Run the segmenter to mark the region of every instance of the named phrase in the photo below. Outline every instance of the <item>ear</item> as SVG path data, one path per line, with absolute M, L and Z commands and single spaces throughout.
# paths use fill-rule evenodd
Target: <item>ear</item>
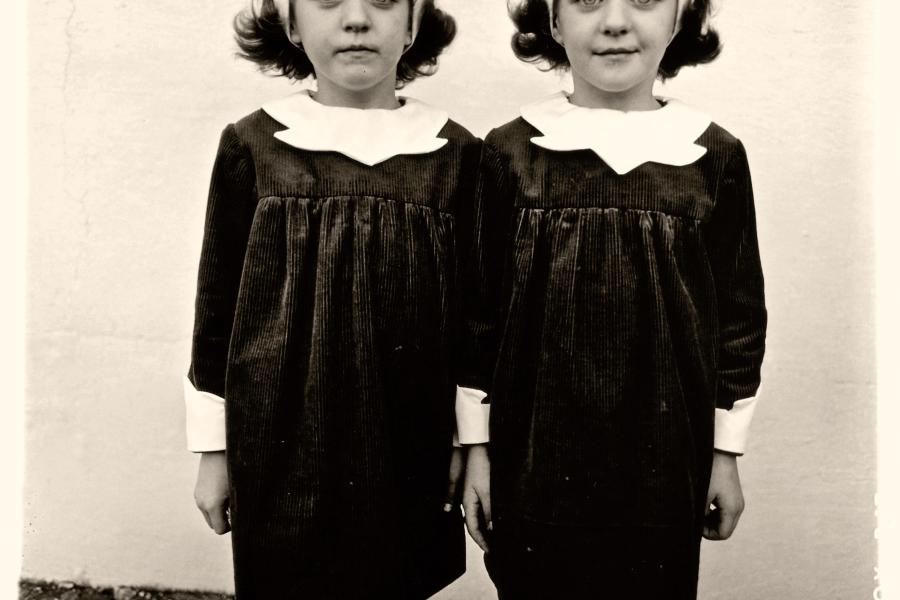
M 560 46 L 565 47 L 563 36 L 562 36 L 556 23 L 551 23 L 551 33 L 552 37 Z
M 302 42 L 299 33 L 294 25 L 292 17 L 293 13 L 291 0 L 273 0 L 276 10 L 284 28 L 285 34 L 294 45 L 298 45 Z
M 418 32 L 421 25 L 427 0 L 411 0 L 409 5 L 411 13 L 409 22 L 410 26 L 407 31 L 404 52 L 410 49 L 417 37 Z

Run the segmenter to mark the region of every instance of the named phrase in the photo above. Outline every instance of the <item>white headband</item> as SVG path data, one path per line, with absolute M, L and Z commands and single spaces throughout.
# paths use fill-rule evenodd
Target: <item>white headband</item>
M 291 16 L 291 4 L 292 0 L 272 0 L 275 6 L 288 38 L 290 39 L 292 23 Z M 406 47 L 407 51 L 411 47 L 416 38 L 421 22 L 426 0 L 412 0 L 413 8 L 411 32 L 411 41 Z
M 677 0 L 676 21 L 672 35 L 669 41 L 671 42 L 681 29 L 681 23 L 683 15 L 687 8 L 691 6 L 694 0 Z M 556 32 L 556 23 L 554 9 L 555 0 L 546 0 L 550 17 L 550 23 L 551 31 Z

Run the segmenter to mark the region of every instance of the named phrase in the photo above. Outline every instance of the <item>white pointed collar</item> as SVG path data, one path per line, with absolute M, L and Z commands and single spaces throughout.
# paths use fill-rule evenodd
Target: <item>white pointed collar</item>
M 530 139 L 534 144 L 553 151 L 592 150 L 617 173 L 623 175 L 648 161 L 675 166 L 682 166 L 693 163 L 706 153 L 706 148 L 695 143 L 711 124 L 711 119 L 703 113 L 675 99 L 663 99 L 665 103 L 659 110 L 625 112 L 608 109 L 593 109 L 573 105 L 563 91 L 521 108 L 521 116 L 544 135 Z
M 402 106 L 396 109 L 361 109 L 327 106 L 313 100 L 307 89 L 288 97 L 265 104 L 262 108 L 267 114 L 287 128 L 274 134 L 275 138 L 296 148 L 313 151 L 335 151 L 368 166 L 372 166 L 398 155 L 431 153 L 444 146 L 448 140 L 436 137 L 450 118 L 447 113 L 415 99 L 404 97 Z

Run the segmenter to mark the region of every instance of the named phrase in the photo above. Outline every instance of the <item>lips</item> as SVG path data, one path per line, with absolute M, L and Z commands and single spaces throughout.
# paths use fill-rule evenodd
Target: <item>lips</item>
M 359 45 L 346 46 L 348 47 L 339 48 L 337 51 L 338 54 L 345 53 L 374 53 L 378 52 L 373 48 L 367 46 Z
M 610 48 L 595 52 L 595 54 L 602 56 L 608 56 L 625 55 L 637 53 L 639 51 L 636 49 L 622 48 Z

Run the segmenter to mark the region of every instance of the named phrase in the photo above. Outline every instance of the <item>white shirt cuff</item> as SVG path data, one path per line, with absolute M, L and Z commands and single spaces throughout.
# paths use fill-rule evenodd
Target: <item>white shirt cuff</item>
M 457 391 L 455 407 L 457 427 L 457 438 L 459 443 L 463 445 L 488 443 L 489 439 L 489 426 L 490 404 L 483 404 L 482 402 L 488 394 L 478 389 L 457 386 Z
M 189 378 L 185 376 L 183 380 L 186 417 L 187 449 L 192 452 L 203 452 L 222 451 L 226 449 L 225 405 L 225 399 L 211 393 L 199 391 L 195 389 Z
M 716 408 L 715 415 L 714 449 L 741 455 L 745 452 L 749 435 L 749 430 L 758 396 L 749 398 L 739 400 L 734 403 L 733 408 L 729 410 Z

